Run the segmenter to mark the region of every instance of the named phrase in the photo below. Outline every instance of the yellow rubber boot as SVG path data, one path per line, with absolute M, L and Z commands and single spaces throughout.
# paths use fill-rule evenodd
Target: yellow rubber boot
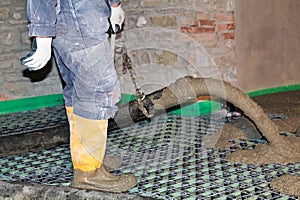
M 114 170 L 120 167 L 122 163 L 122 158 L 118 156 L 109 156 L 104 158 L 104 164 L 103 162 L 104 167 L 108 170 Z M 71 127 L 71 122 L 72 124 L 71 118 L 73 118 L 73 107 L 64 107 L 66 108 L 68 120 L 70 124 L 70 129 Z
M 136 179 L 132 174 L 117 176 L 110 174 L 105 168 L 103 164 L 106 148 L 107 131 L 108 121 L 106 120 L 94 120 L 83 118 L 77 115 L 73 114 L 71 106 L 66 108 L 70 125 L 70 130 L 71 134 L 70 139 L 70 146 L 71 154 L 74 170 L 72 186 L 77 188 L 91 190 L 97 190 L 109 192 L 124 192 L 134 187 L 137 183 Z

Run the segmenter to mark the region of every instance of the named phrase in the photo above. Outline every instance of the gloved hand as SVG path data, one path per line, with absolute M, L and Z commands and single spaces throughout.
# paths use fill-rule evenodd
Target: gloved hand
M 23 56 L 20 60 L 22 65 L 23 65 L 27 66 L 30 71 L 33 71 L 38 70 L 44 67 L 50 59 L 51 57 L 51 49 L 52 39 L 51 37 L 47 38 L 42 38 L 38 37 L 33 40 L 32 49 L 30 53 L 24 57 Z
M 123 23 L 125 18 L 125 14 L 122 8 L 121 9 L 121 5 L 117 6 L 119 7 L 111 7 L 111 13 L 110 20 L 112 28 L 114 33 L 117 33 L 120 29 L 121 31 L 122 25 Z

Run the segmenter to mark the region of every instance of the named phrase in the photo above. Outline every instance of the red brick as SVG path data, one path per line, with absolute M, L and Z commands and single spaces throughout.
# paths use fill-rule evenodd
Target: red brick
M 196 34 L 203 33 L 213 33 L 215 32 L 215 28 L 213 27 L 182 27 L 180 28 L 181 32 L 186 33 Z
M 188 33 L 188 29 L 190 28 L 186 27 L 182 27 L 181 26 L 180 31 L 184 33 Z
M 219 13 L 215 15 L 215 18 L 219 21 L 234 21 L 234 17 L 233 14 L 232 14 Z
M 235 28 L 235 23 L 227 23 L 225 24 L 217 24 L 217 30 L 221 31 L 234 30 Z
M 235 30 L 235 23 L 231 23 L 233 24 L 228 24 L 228 28 L 227 26 L 228 30 Z
M 225 33 L 222 33 L 223 38 L 226 39 L 234 39 L 234 32 L 229 32 Z
M 215 20 L 202 19 L 198 20 L 200 21 L 200 25 L 203 26 L 215 26 Z
M 199 27 L 201 31 L 199 32 L 202 33 L 214 33 L 215 32 L 215 28 L 213 27 Z
M 0 92 L 0 101 L 12 100 L 12 98 L 11 97 L 7 97 L 9 96 L 5 94 Z
M 188 32 L 194 34 L 196 34 L 200 32 L 201 30 L 200 31 L 199 27 L 189 27 Z

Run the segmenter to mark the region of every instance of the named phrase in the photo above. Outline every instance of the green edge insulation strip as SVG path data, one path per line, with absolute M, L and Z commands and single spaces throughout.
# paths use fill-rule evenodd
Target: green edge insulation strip
M 64 104 L 63 103 L 63 98 L 62 94 L 54 94 L 52 95 L 40 96 L 34 97 L 24 98 L 12 100 L 8 100 L 0 102 L 0 114 L 4 114 L 18 112 L 29 110 L 33 110 L 41 108 L 50 107 L 60 105 Z
M 0 114 L 5 114 L 23 111 L 29 110 L 33 110 L 42 108 L 55 106 L 63 104 L 63 98 L 62 94 L 55 94 L 51 95 L 43 96 L 24 98 L 20 99 L 10 100 L 0 102 Z M 193 116 L 201 114 L 207 114 L 220 109 L 222 105 L 218 102 L 212 101 L 201 101 L 196 103 L 181 107 L 176 110 L 169 111 L 175 114 L 180 114 L 189 116 Z M 247 94 L 252 98 L 258 96 L 276 93 L 281 92 L 300 90 L 300 84 L 296 84 L 294 85 L 282 86 L 273 88 L 269 88 L 251 92 Z M 120 104 L 121 105 L 125 104 L 134 99 L 134 95 L 128 94 L 122 94 Z
M 283 92 L 293 91 L 300 90 L 300 84 L 294 84 L 292 85 L 282 86 L 271 88 L 264 89 L 251 92 L 248 92 L 248 94 L 251 98 L 264 95 L 276 93 Z

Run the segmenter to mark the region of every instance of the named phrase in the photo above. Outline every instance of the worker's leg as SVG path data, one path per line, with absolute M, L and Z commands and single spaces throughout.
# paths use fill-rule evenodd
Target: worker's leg
M 106 146 L 107 128 L 107 120 L 92 120 L 84 118 L 78 116 L 73 114 L 73 107 L 66 107 L 67 112 L 70 125 L 71 132 L 70 145 L 73 165 L 74 169 L 74 173 L 72 182 L 72 186 L 78 188 L 85 189 L 98 190 L 110 192 L 121 192 L 126 191 L 130 189 L 136 185 L 136 178 L 132 175 L 127 175 L 115 176 L 109 173 L 105 168 L 103 164 Z
M 74 174 L 72 182 L 72 186 L 77 188 L 97 190 L 113 192 L 120 192 L 128 190 L 136 185 L 136 178 L 132 175 L 127 175 L 115 176 L 109 173 L 104 167 L 103 162 L 106 150 L 107 128 L 107 120 L 115 115 L 117 108 L 116 104 L 120 98 L 120 88 L 118 78 L 114 66 L 111 52 L 107 37 L 101 36 L 92 30 L 86 29 L 78 36 L 76 31 L 87 27 L 81 26 L 82 20 L 88 19 L 89 15 L 83 18 L 78 15 L 73 26 L 60 29 L 67 31 L 56 37 L 53 41 L 56 57 L 59 57 L 63 67 L 59 65 L 60 72 L 67 85 L 64 91 L 65 100 L 70 103 L 66 103 L 71 134 L 70 141 L 72 162 L 74 167 Z M 64 15 L 68 19 L 75 16 L 70 15 L 73 11 L 68 12 L 70 8 L 63 7 Z M 64 26 L 63 22 L 67 19 L 58 19 L 58 23 L 62 22 L 59 26 Z M 66 25 L 71 25 L 72 21 L 66 23 Z M 104 20 L 98 19 L 99 23 Z M 78 14 L 82 13 L 77 9 Z M 79 29 L 75 25 L 80 25 Z M 72 94 L 69 98 L 68 94 Z M 102 27 L 100 25 L 95 27 Z

